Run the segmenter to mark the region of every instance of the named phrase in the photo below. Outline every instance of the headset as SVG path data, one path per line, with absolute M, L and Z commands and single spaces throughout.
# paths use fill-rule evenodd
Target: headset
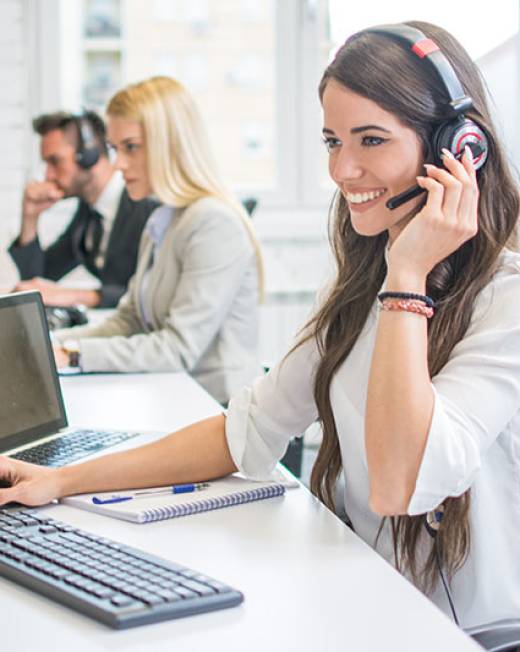
M 87 170 L 93 167 L 98 161 L 101 155 L 101 151 L 97 142 L 94 130 L 87 114 L 85 112 L 71 117 L 77 128 L 78 134 L 78 145 L 75 157 L 76 163 L 83 169 Z
M 419 29 L 403 24 L 377 26 L 364 31 L 368 33 L 382 34 L 403 46 L 414 56 L 423 61 L 435 72 L 443 87 L 448 98 L 446 104 L 450 117 L 435 128 L 431 141 L 435 165 L 442 166 L 442 149 L 446 148 L 459 160 L 462 156 L 467 145 L 471 150 L 475 169 L 480 169 L 488 158 L 489 149 L 488 140 L 482 128 L 473 121 L 465 117 L 465 113 L 473 107 L 473 101 L 465 92 L 451 64 L 434 41 L 426 37 Z M 425 191 L 417 185 L 386 201 L 386 205 L 391 211 Z

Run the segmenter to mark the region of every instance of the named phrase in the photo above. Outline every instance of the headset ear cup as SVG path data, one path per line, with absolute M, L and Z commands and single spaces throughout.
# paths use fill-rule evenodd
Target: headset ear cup
M 81 114 L 74 117 L 78 132 L 78 147 L 76 155 L 76 162 L 80 168 L 87 170 L 94 166 L 98 161 L 100 157 L 100 150 L 96 142 L 95 134 L 86 114 Z
M 442 150 L 447 147 L 451 152 L 451 147 L 453 140 L 452 136 L 454 131 L 454 123 L 453 122 L 444 122 L 436 128 L 432 136 L 432 146 L 435 165 L 442 166 Z
M 76 154 L 76 161 L 79 167 L 83 169 L 89 169 L 95 165 L 98 161 L 100 157 L 99 149 L 95 148 L 91 148 L 87 149 L 83 149 Z
M 472 149 L 475 169 L 481 168 L 487 159 L 489 148 L 487 137 L 482 129 L 473 121 L 465 118 L 459 119 L 453 121 L 442 123 L 434 132 L 432 138 L 432 142 L 435 160 L 435 165 L 442 165 L 442 149 L 446 148 L 455 156 L 462 154 L 466 145 L 470 145 Z

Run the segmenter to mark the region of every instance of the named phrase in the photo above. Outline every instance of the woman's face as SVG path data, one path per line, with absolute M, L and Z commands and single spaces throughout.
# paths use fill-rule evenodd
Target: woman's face
M 109 146 L 116 152 L 117 157 L 114 166 L 122 172 L 130 199 L 135 201 L 143 199 L 151 194 L 152 190 L 148 174 L 147 158 L 145 148 L 145 140 L 142 125 L 138 122 L 120 117 L 109 116 L 107 124 L 107 138 Z
M 401 123 L 395 115 L 386 111 L 374 102 L 355 93 L 334 80 L 327 82 L 323 97 L 324 122 L 323 135 L 329 151 L 329 173 L 348 203 L 353 227 L 359 235 L 374 236 L 388 229 L 390 241 L 394 240 L 414 214 L 414 210 L 421 201 L 421 196 L 392 211 L 384 205 L 389 199 L 416 184 L 416 176 L 423 173 L 423 159 L 421 142 L 415 132 Z

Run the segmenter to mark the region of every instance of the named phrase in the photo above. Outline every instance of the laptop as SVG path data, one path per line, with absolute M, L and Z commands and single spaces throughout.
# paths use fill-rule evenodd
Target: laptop
M 138 436 L 140 432 L 127 432 L 85 429 L 68 429 L 67 417 L 53 353 L 45 310 L 40 294 L 37 290 L 0 296 L 0 454 L 47 466 L 62 466 Z

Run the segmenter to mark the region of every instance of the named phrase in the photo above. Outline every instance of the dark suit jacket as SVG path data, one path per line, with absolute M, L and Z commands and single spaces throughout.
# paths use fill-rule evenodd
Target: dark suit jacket
M 98 268 L 95 263 L 95 255 L 91 252 L 86 252 L 84 248 L 84 238 L 89 219 L 89 209 L 87 204 L 80 200 L 77 210 L 67 228 L 56 241 L 45 250 L 41 248 L 38 238 L 22 248 L 14 241 L 9 251 L 19 269 L 22 280 L 38 276 L 57 281 L 73 269 L 82 264 L 101 281 L 101 294 L 99 307 L 114 307 L 126 290 L 127 283 L 135 270 L 139 243 L 144 226 L 150 214 L 159 204 L 149 198 L 138 202 L 131 201 L 125 189 L 122 194 L 108 243 L 103 268 Z

